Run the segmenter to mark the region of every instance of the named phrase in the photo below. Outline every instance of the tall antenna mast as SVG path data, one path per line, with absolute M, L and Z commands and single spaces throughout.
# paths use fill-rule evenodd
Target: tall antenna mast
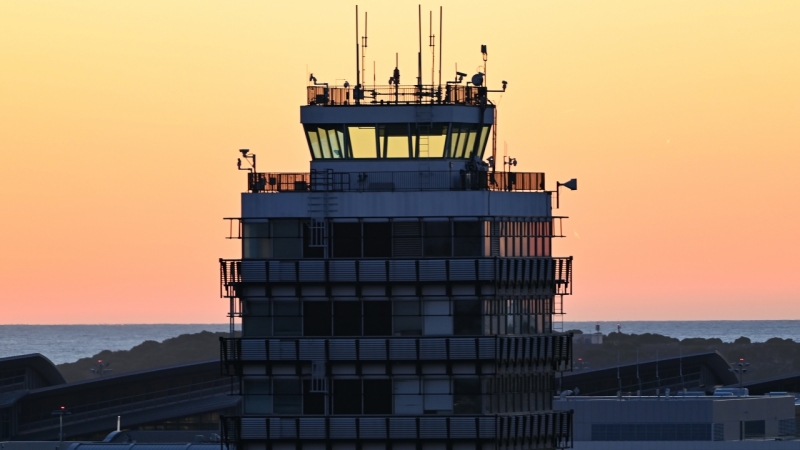
M 434 77 L 435 65 L 435 46 L 436 48 L 435 40 L 435 36 L 432 32 L 432 11 L 429 11 L 429 46 L 431 47 L 432 53 L 431 79 L 431 85 L 433 86 L 435 83 Z
M 440 23 L 439 46 L 439 73 L 438 84 L 440 91 L 442 82 L 441 77 L 442 72 L 441 68 L 442 64 L 442 48 L 443 44 L 442 37 L 443 36 L 442 31 L 442 16 L 443 8 L 444 7 L 440 6 Z
M 418 42 L 419 42 L 418 57 L 418 71 L 417 84 L 420 88 L 422 84 L 422 61 L 421 52 L 422 42 L 421 19 L 421 3 L 418 7 L 418 33 L 419 37 Z M 419 100 L 421 101 L 422 97 L 421 96 L 421 92 L 419 92 Z
M 360 85 L 360 78 L 361 72 L 360 68 L 359 47 L 359 39 L 358 16 L 358 4 L 355 8 L 356 14 L 356 52 L 357 74 L 357 81 L 356 86 Z
M 365 60 L 367 44 L 368 44 L 367 40 L 368 32 L 368 14 L 365 10 L 365 33 L 363 37 L 362 35 L 361 42 L 361 57 L 362 75 L 362 79 L 366 84 L 366 64 Z

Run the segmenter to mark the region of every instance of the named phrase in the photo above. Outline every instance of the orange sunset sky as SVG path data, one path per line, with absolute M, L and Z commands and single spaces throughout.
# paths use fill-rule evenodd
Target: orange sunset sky
M 309 71 L 329 83 L 355 82 L 354 3 L 339 1 L 91 1 L 3 0 L 0 9 L 0 324 L 111 323 L 225 323 L 228 301 L 219 298 L 219 257 L 238 257 L 239 241 L 226 240 L 229 225 L 221 218 L 238 216 L 240 192 L 245 189 L 245 174 L 236 170 L 237 148 L 249 148 L 258 155 L 260 171 L 307 171 L 309 156 L 298 119 Z M 488 79 L 493 88 L 508 79 L 508 92 L 493 98 L 499 106 L 499 154 L 505 141 L 519 171 L 546 171 L 549 189 L 575 176 L 580 190 L 562 193 L 560 214 L 570 216 L 554 253 L 576 257 L 574 295 L 565 301 L 569 320 L 800 319 L 799 208 L 800 170 L 800 1 L 593 1 L 445 2 L 423 5 L 424 35 L 428 35 L 428 12 L 444 5 L 444 79 L 452 78 L 455 68 L 473 74 L 481 63 L 480 44 L 489 46 Z M 399 51 L 403 84 L 415 82 L 417 41 L 417 2 L 360 1 L 360 12 L 369 11 L 368 80 L 375 60 L 378 83 L 386 83 Z M 423 74 L 430 74 L 430 51 L 423 47 Z

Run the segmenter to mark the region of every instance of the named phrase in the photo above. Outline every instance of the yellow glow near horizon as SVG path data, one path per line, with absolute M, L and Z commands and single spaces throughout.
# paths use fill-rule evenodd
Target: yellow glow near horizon
M 342 1 L 309 3 L 149 1 L 0 2 L 0 201 L 3 207 L 0 297 L 4 308 L 0 323 L 223 323 L 228 302 L 218 298 L 218 257 L 237 257 L 239 241 L 228 241 L 224 217 L 237 216 L 245 177 L 234 169 L 238 148 L 251 148 L 265 171 L 306 171 L 309 158 L 298 118 L 308 71 L 331 83 L 355 80 L 354 4 Z M 798 263 L 800 217 L 796 168 L 800 166 L 800 1 L 620 1 L 498 2 L 478 8 L 444 0 L 443 79 L 451 79 L 455 68 L 471 74 L 481 63 L 479 45 L 489 45 L 488 82 L 510 81 L 507 93 L 493 98 L 499 106 L 499 153 L 506 141 L 520 171 L 545 171 L 549 187 L 575 176 L 581 189 L 561 196 L 566 238 L 555 243 L 556 254 L 575 256 L 575 296 L 566 299 L 567 320 L 800 319 Z M 417 5 L 373 1 L 359 4 L 369 15 L 368 81 L 375 61 L 379 84 L 389 77 L 398 51 L 403 83 L 412 84 L 416 75 Z M 438 4 L 423 5 L 423 75 L 429 79 L 428 10 L 438 11 Z

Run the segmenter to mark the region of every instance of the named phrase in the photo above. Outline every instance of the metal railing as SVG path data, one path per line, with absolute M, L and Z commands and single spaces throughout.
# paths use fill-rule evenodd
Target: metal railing
M 220 259 L 221 297 L 236 297 L 235 289 L 238 285 L 250 283 L 263 284 L 292 283 L 415 283 L 492 282 L 501 288 L 526 290 L 528 294 L 549 295 L 570 295 L 572 291 L 572 257 L 544 258 L 468 258 L 434 259 L 329 259 L 276 260 L 264 259 Z
M 460 361 L 470 360 L 495 361 L 500 366 L 525 367 L 532 370 L 546 368 L 559 371 L 572 371 L 572 334 L 550 334 L 531 336 L 492 336 L 472 338 L 461 337 L 445 338 L 441 337 L 393 338 L 317 338 L 311 337 L 295 339 L 220 338 L 221 363 L 224 375 L 240 375 L 239 363 L 259 361 Z
M 462 442 L 493 441 L 509 446 L 517 444 L 522 448 L 568 448 L 572 446 L 572 432 L 573 424 L 572 411 L 551 411 L 539 413 L 464 417 L 362 416 L 311 417 L 285 416 L 281 417 L 269 416 L 221 417 L 222 443 L 240 445 L 247 441 L 283 441 L 392 440 L 458 441 Z
M 487 91 L 485 87 L 448 84 L 444 87 L 432 85 L 390 85 L 367 85 L 359 91 L 354 87 L 331 87 L 324 85 L 307 86 L 307 104 L 331 106 L 342 105 L 382 105 L 433 104 L 456 105 L 471 105 L 475 106 L 488 105 Z
M 255 193 L 297 192 L 321 191 L 332 192 L 385 192 L 408 191 L 459 191 L 478 190 L 526 192 L 545 191 L 545 173 L 525 172 L 498 172 L 453 170 L 451 171 L 409 171 L 387 172 L 344 172 L 322 171 L 307 173 L 248 173 L 248 191 Z

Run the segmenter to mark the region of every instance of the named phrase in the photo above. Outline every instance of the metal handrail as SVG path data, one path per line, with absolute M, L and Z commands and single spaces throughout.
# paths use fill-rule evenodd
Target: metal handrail
M 392 85 L 365 85 L 362 89 L 356 90 L 355 86 L 346 87 L 332 87 L 325 85 L 319 85 L 307 86 L 307 104 L 322 106 L 370 105 L 400 105 L 419 104 L 488 106 L 492 104 L 487 97 L 488 91 L 486 87 L 455 84 L 448 84 L 444 87 L 433 85 Z
M 220 338 L 220 345 L 222 369 L 225 374 L 231 375 L 230 366 L 237 370 L 241 361 L 314 361 L 318 360 L 389 361 L 429 361 L 472 360 L 495 361 L 500 365 L 546 367 L 558 371 L 572 371 L 572 334 L 552 334 L 520 336 L 444 337 L 437 336 L 401 337 L 373 337 L 327 338 L 312 337 L 296 338 Z
M 545 192 L 545 174 L 537 172 L 495 172 L 472 170 L 453 170 L 451 171 L 393 171 L 371 172 L 335 172 L 331 171 L 302 173 L 248 173 L 248 191 L 254 193 L 307 192 L 311 191 L 332 192 L 389 192 L 412 191 L 474 191 Z
M 262 284 L 307 282 L 346 283 L 373 283 L 400 282 L 404 283 L 445 282 L 493 282 L 502 287 L 530 289 L 543 295 L 570 295 L 572 291 L 572 257 L 554 257 L 500 258 L 486 257 L 482 258 L 376 259 L 243 259 L 220 259 L 221 297 L 235 296 L 234 287 L 241 283 L 257 283 Z M 441 271 L 441 276 L 433 276 L 433 270 Z M 331 276 L 333 269 L 337 276 Z M 438 263 L 437 267 L 427 266 Z

